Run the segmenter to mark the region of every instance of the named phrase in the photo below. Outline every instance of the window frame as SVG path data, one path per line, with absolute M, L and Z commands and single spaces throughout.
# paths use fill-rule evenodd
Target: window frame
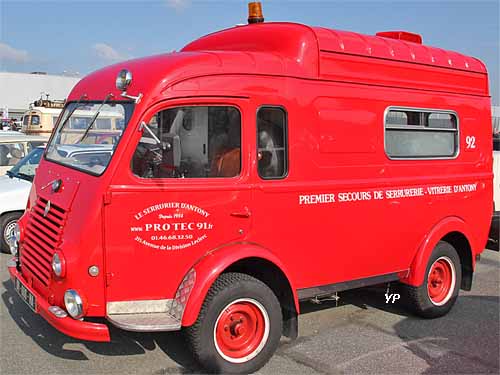
M 256 161 L 256 166 L 257 174 L 261 180 L 267 181 L 280 180 L 286 179 L 289 175 L 289 142 L 288 119 L 288 113 L 286 109 L 283 105 L 263 104 L 258 107 L 256 111 L 255 126 L 255 136 L 256 142 L 255 146 L 256 154 L 255 153 Z M 284 149 L 285 153 L 284 164 L 285 172 L 282 176 L 278 177 L 264 177 L 260 175 L 258 162 L 259 142 L 258 122 L 259 116 L 259 112 L 263 109 L 267 108 L 276 108 L 282 110 L 284 114 L 284 142 Z
M 30 119 L 29 125 L 36 126 L 42 125 L 41 124 L 41 116 L 38 114 L 31 114 Z M 36 117 L 38 118 L 38 123 L 33 123 L 33 118 Z
M 383 121 L 384 129 L 383 128 L 384 152 L 388 159 L 393 160 L 452 160 L 457 159 L 460 154 L 461 149 L 460 138 L 460 119 L 458 113 L 454 110 L 430 108 L 411 107 L 393 106 L 388 106 L 384 112 L 384 117 Z M 411 156 L 395 157 L 388 154 L 387 147 L 387 129 L 406 131 L 404 130 L 415 131 L 420 131 L 424 132 L 429 131 L 449 133 L 456 133 L 456 145 L 454 154 L 450 156 L 425 156 L 421 157 L 415 156 Z M 410 112 L 444 114 L 449 114 L 454 116 L 456 120 L 456 128 L 454 129 L 429 127 L 418 125 L 388 125 L 387 122 L 388 115 L 390 111 Z
M 152 118 L 160 112 L 173 109 L 187 107 L 230 107 L 236 109 L 240 116 L 240 169 L 237 175 L 230 177 L 200 177 L 178 178 L 155 177 L 151 178 L 144 178 L 139 176 L 134 173 L 132 164 L 134 155 L 141 138 L 142 138 L 142 132 L 137 142 L 133 141 L 134 145 L 130 158 L 128 172 L 134 181 L 147 185 L 147 184 L 170 183 L 168 184 L 183 183 L 187 184 L 192 183 L 199 183 L 214 182 L 218 183 L 241 179 L 247 174 L 246 170 L 243 151 L 244 147 L 244 112 L 242 106 L 235 102 L 211 101 L 200 100 L 202 101 L 188 102 L 181 101 L 178 103 L 170 103 L 166 106 L 161 102 L 151 106 L 144 112 L 139 123 L 148 125 Z

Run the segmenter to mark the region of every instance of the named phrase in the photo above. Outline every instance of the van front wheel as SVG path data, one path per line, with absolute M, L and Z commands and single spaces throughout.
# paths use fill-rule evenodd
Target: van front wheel
M 185 329 L 187 341 L 195 359 L 199 365 L 211 372 L 224 373 L 252 373 L 264 366 L 274 353 L 279 343 L 282 330 L 282 321 L 281 308 L 278 300 L 270 288 L 259 280 L 245 274 L 237 273 L 225 273 L 220 276 L 211 287 L 203 304 L 197 320 L 194 325 Z
M 419 287 L 406 286 L 407 294 L 410 306 L 419 315 L 426 318 L 435 318 L 445 315 L 452 307 L 457 299 L 461 283 L 461 265 L 459 256 L 453 246 L 446 242 L 441 241 L 435 247 L 428 261 L 424 282 Z

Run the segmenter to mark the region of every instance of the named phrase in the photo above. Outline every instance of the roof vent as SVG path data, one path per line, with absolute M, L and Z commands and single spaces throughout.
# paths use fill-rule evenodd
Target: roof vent
M 377 31 L 376 36 L 395 39 L 402 40 L 419 44 L 422 44 L 422 36 L 418 34 L 405 31 L 386 31 L 384 32 L 378 32 Z

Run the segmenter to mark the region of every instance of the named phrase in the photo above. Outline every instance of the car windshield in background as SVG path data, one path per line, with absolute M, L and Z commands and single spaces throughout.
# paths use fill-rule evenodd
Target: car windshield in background
M 46 159 L 97 175 L 102 174 L 108 165 L 116 147 L 129 120 L 133 110 L 133 104 L 128 102 L 110 103 L 103 104 L 98 102 L 89 103 L 85 102 L 71 103 L 67 105 L 62 115 L 55 133 L 47 149 Z
M 44 150 L 43 148 L 36 148 L 25 157 L 18 162 L 12 169 L 7 172 L 8 176 L 12 178 L 15 177 L 23 179 L 30 181 L 33 181 L 34 176 Z

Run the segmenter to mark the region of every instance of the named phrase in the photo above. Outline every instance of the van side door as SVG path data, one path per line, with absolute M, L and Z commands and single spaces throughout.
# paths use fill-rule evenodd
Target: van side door
M 244 140 L 246 105 L 245 99 L 237 99 L 222 103 L 218 100 L 207 99 L 202 102 L 183 101 L 155 107 L 146 114 L 137 140 L 133 147 L 127 174 L 118 176 L 110 188 L 110 202 L 106 207 L 105 219 L 106 231 L 106 265 L 108 276 L 107 301 L 167 300 L 174 298 L 177 288 L 192 266 L 210 251 L 232 243 L 244 241 L 250 229 L 251 220 L 249 169 L 249 145 Z

